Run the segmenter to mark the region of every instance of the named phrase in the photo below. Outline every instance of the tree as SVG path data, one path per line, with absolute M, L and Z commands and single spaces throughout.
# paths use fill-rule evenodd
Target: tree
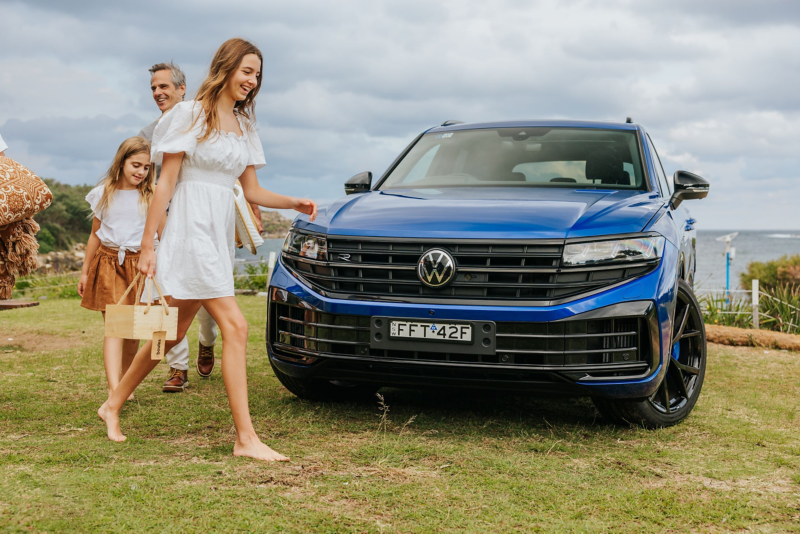
M 43 179 L 53 194 L 53 201 L 50 207 L 34 216 L 41 228 L 37 238 L 40 244 L 40 252 L 45 253 L 51 250 L 67 250 L 76 242 L 87 242 L 92 225 L 91 211 L 85 197 L 94 186 L 82 185 L 74 186 L 60 183 L 53 179 Z

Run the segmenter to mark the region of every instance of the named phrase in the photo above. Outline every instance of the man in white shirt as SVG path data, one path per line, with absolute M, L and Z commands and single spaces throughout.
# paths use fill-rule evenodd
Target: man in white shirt
M 184 99 L 186 90 L 185 76 L 181 69 L 173 62 L 156 64 L 149 71 L 151 75 L 151 89 L 154 101 L 163 115 Z M 196 316 L 199 323 L 199 349 L 195 367 L 200 377 L 209 377 L 215 364 L 214 347 L 218 333 L 216 324 L 208 312 L 202 306 Z M 170 373 L 162 388 L 163 392 L 182 392 L 188 385 L 189 348 L 187 338 L 185 338 L 167 354 L 167 361 L 170 367 Z M 152 142 L 152 136 L 160 118 L 141 130 L 138 135 Z M 255 220 L 259 233 L 263 230 L 259 220 Z M 254 213 L 260 213 L 260 209 L 254 205 Z
M 2 138 L 2 136 L 0 136 L 0 157 L 5 156 L 4 152 L 8 147 L 5 143 Z

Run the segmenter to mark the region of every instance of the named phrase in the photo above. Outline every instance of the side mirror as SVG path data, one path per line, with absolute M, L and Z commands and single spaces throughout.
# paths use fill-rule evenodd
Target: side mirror
M 347 195 L 366 192 L 371 189 L 372 176 L 372 172 L 362 172 L 350 178 L 345 184 L 345 191 Z
M 670 202 L 673 208 L 677 208 L 684 200 L 697 199 L 705 198 L 708 194 L 710 185 L 705 179 L 695 174 L 685 171 L 680 170 L 675 172 L 673 177 L 674 189 Z

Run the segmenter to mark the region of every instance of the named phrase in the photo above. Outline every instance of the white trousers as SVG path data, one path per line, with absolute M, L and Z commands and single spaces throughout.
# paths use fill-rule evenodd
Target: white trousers
M 199 324 L 199 341 L 203 346 L 210 347 L 214 347 L 218 334 L 217 325 L 209 313 L 202 306 L 196 314 L 196 318 Z M 182 370 L 188 370 L 189 354 L 188 335 L 167 353 L 167 361 L 170 367 Z

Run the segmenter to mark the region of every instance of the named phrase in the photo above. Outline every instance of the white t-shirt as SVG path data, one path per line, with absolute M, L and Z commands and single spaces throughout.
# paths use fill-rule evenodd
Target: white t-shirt
M 140 205 L 139 199 L 140 195 L 139 190 L 117 190 L 114 194 L 108 207 L 101 213 L 96 212 L 104 190 L 104 186 L 100 185 L 91 190 L 85 198 L 92 208 L 94 217 L 98 218 L 101 222 L 97 235 L 103 245 L 120 249 L 118 257 L 120 265 L 124 260 L 126 251 L 139 251 L 146 220 L 146 209 Z
M 0 136 L 0 152 L 4 152 L 8 147 L 5 143 L 2 138 L 2 136 Z

